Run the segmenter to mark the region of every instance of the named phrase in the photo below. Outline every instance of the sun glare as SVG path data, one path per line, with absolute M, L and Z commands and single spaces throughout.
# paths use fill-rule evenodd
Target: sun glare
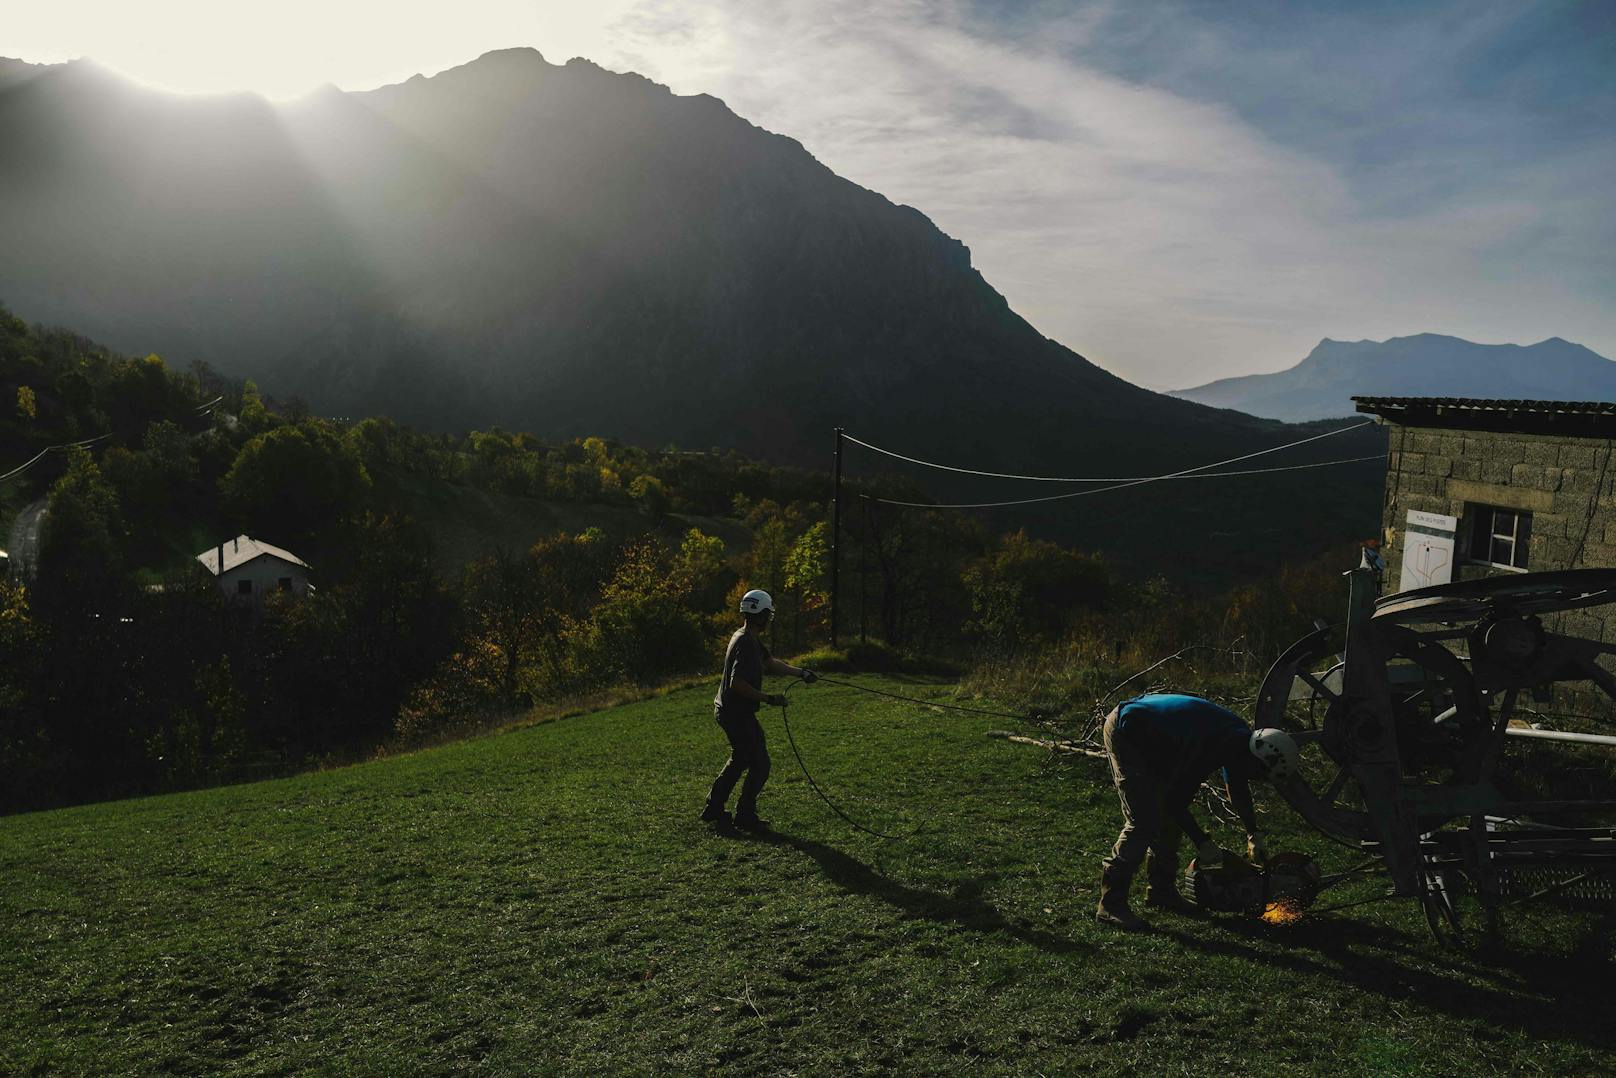
M 136 82 L 155 89 L 182 94 L 211 95 L 247 92 L 261 95 L 272 100 L 294 99 L 331 80 L 323 70 L 307 67 L 300 68 L 281 62 L 270 69 L 250 63 L 225 64 L 222 59 L 192 54 L 181 57 L 169 56 L 154 64 L 148 57 L 90 57 Z
M 61 0 L 57 3 L 24 5 L 6 13 L 0 54 L 39 63 L 56 63 L 86 57 L 141 84 L 166 91 L 189 94 L 256 93 L 275 100 L 293 99 L 329 82 L 347 90 L 367 89 L 463 64 L 490 50 L 527 45 L 537 47 L 551 60 L 609 53 L 610 24 L 629 6 L 627 0 L 605 0 L 592 4 L 533 2 L 529 0 L 462 0 L 453 4 L 388 3 L 383 0 L 287 0 L 272 5 L 219 4 L 214 0 L 151 0 L 137 5 L 117 0 Z

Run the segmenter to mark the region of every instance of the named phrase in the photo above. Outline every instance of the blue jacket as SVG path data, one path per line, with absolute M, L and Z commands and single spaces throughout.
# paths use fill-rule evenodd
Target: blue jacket
M 1262 767 L 1248 749 L 1251 728 L 1238 715 L 1204 698 L 1175 692 L 1140 695 L 1119 705 L 1116 731 L 1139 750 L 1146 766 L 1163 790 L 1163 809 L 1198 843 L 1206 838 L 1187 810 L 1207 775 L 1221 768 L 1232 799 L 1249 804 L 1249 779 L 1260 776 Z
M 1197 781 L 1213 770 L 1243 764 L 1251 728 L 1238 715 L 1206 699 L 1188 694 L 1152 693 L 1133 698 L 1120 705 L 1117 729 L 1150 755 L 1161 777 L 1168 778 L 1182 771 L 1194 772 Z

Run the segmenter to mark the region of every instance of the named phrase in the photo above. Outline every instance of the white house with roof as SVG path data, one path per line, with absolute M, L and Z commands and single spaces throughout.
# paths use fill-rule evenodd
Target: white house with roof
M 229 598 L 257 602 L 270 592 L 283 591 L 300 597 L 308 594 L 310 566 L 289 551 L 241 534 L 197 555 L 197 560 L 217 578 L 220 589 Z

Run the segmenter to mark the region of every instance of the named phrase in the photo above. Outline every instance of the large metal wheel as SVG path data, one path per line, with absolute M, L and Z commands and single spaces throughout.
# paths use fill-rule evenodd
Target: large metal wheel
M 1321 704 L 1326 707 L 1340 695 L 1344 629 L 1341 625 L 1321 625 L 1291 645 L 1271 666 L 1260 687 L 1254 715 L 1254 727 L 1299 730 L 1317 730 L 1322 723 Z
M 1465 663 L 1442 645 L 1441 638 L 1389 624 L 1384 630 L 1387 649 L 1386 676 L 1391 687 L 1399 750 L 1407 774 L 1421 774 L 1436 782 L 1470 778 L 1464 765 L 1467 746 L 1491 731 L 1484 704 Z M 1272 665 L 1259 690 L 1253 725 L 1291 730 L 1303 745 L 1317 745 L 1325 757 L 1312 770 L 1315 778 L 1325 771 L 1323 802 L 1337 804 L 1350 780 L 1351 746 L 1323 733 L 1324 719 L 1342 703 L 1341 629 L 1325 625 L 1297 642 Z
M 1439 585 L 1392 594 L 1375 602 L 1374 619 L 1401 624 L 1425 624 L 1474 622 L 1502 608 L 1519 615 L 1532 615 L 1616 602 L 1616 569 L 1599 568 L 1500 576 Z
M 1545 790 L 1538 799 L 1505 794 L 1504 743 L 1521 738 L 1609 745 L 1611 738 L 1585 733 L 1510 726 L 1519 699 L 1550 684 L 1590 682 L 1616 700 L 1616 675 L 1596 662 L 1616 654 L 1616 645 L 1556 632 L 1542 624 L 1545 614 L 1616 602 L 1616 568 L 1495 577 L 1410 591 L 1380 599 L 1369 613 L 1364 579 L 1353 573 L 1352 650 L 1347 655 L 1343 632 L 1322 626 L 1287 649 L 1263 679 L 1255 711 L 1256 724 L 1290 730 L 1303 747 L 1303 781 L 1279 786 L 1291 806 L 1320 831 L 1376 854 L 1400 894 L 1416 898 L 1432 934 L 1444 944 L 1465 945 L 1464 924 L 1479 912 L 1485 932 L 1496 932 L 1500 909 L 1514 902 L 1603 894 L 1616 874 L 1609 825 L 1597 826 L 1590 813 L 1616 811 L 1616 799 Z

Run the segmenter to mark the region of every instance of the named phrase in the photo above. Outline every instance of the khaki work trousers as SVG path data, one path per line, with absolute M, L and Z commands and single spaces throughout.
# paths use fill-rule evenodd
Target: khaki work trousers
M 1142 748 L 1124 731 L 1118 731 L 1119 712 L 1114 708 L 1104 720 L 1103 735 L 1123 813 L 1124 823 L 1105 866 L 1115 865 L 1130 878 L 1150 852 L 1147 882 L 1151 890 L 1176 891 L 1182 831 L 1170 818 L 1164 805 L 1165 783 Z
M 767 750 L 765 733 L 755 713 L 740 713 L 718 709 L 715 713 L 716 720 L 729 741 L 732 753 L 712 785 L 707 803 L 714 809 L 723 809 L 730 794 L 744 772 L 746 776 L 736 808 L 737 817 L 755 817 L 757 799 L 770 774 L 771 760 Z

